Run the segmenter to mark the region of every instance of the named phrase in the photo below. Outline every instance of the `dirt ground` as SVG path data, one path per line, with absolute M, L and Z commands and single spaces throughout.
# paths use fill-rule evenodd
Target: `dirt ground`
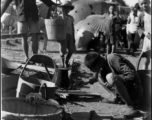
M 116 119 L 124 119 L 123 116 L 125 114 L 128 112 L 125 108 L 125 105 L 110 104 L 104 103 L 101 102 L 102 98 L 82 98 L 77 100 L 78 99 L 72 100 L 75 102 L 81 105 L 78 105 L 72 104 L 68 102 L 64 104 L 65 109 L 66 111 L 71 113 L 74 120 L 89 120 L 89 116 L 90 116 L 89 112 L 93 109 L 96 113 L 96 115 L 94 115 L 93 120 L 102 120 L 103 116 L 112 116 Z M 21 45 L 20 43 L 16 43 L 13 41 L 12 41 L 8 44 L 6 44 L 6 41 L 2 41 L 1 46 L 1 56 L 8 59 L 8 60 L 15 61 L 22 61 L 24 60 L 24 56 L 22 50 Z M 50 42 L 49 40 L 46 53 L 40 53 L 40 51 L 39 51 L 40 54 L 44 54 L 49 56 L 52 57 L 58 64 L 60 61 L 60 59 L 58 50 L 59 46 L 57 42 Z M 111 95 L 105 91 L 98 82 L 93 85 L 88 85 L 80 89 L 83 91 L 84 91 L 102 94 L 100 95 L 103 97 L 108 97 Z M 82 71 L 81 72 L 87 75 L 87 74 L 91 73 L 83 64 L 84 56 L 85 58 L 86 53 L 79 52 L 75 54 L 72 57 L 71 62 L 73 58 L 74 59 L 79 59 L 79 60 L 81 63 L 81 67 Z M 125 54 L 121 54 L 124 56 L 128 59 L 129 59 L 135 66 L 138 58 L 139 57 L 132 57 Z M 39 46 L 40 50 L 41 50 L 42 50 L 43 42 L 44 41 L 40 41 Z M 31 42 L 29 42 L 29 46 L 30 52 L 29 51 L 30 56 L 32 55 L 31 48 Z M 146 107 L 146 111 L 150 112 L 151 110 L 149 106 L 147 109 Z M 88 79 L 83 77 L 84 81 L 87 81 Z M 140 117 L 137 119 L 141 120 L 144 118 Z M 110 117 L 109 119 L 104 118 L 107 120 L 110 120 Z M 140 67 L 142 65 L 142 61 L 141 63 Z

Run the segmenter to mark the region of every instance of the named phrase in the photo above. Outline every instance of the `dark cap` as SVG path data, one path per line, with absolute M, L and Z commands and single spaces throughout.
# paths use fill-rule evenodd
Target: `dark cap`
M 84 63 L 88 68 L 92 66 L 93 63 L 94 65 L 94 63 L 99 56 L 100 55 L 96 52 L 90 52 L 85 56 L 84 61 Z

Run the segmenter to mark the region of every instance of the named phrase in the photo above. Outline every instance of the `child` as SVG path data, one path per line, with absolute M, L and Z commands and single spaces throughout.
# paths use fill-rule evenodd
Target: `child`
M 127 25 L 128 23 L 127 28 L 127 34 L 129 45 L 129 52 L 128 50 L 129 54 L 131 52 L 132 56 L 134 56 L 135 47 L 134 42 L 135 36 L 137 32 L 138 28 L 140 25 L 140 17 L 138 13 L 139 7 L 137 3 L 132 9 L 132 11 L 129 16 L 128 19 Z
M 121 100 L 127 104 L 127 109 L 131 111 L 130 112 L 129 116 L 135 117 L 138 113 L 139 112 L 134 109 L 134 102 L 135 102 L 140 99 L 143 95 L 143 90 L 139 76 L 134 67 L 128 60 L 121 56 L 117 54 L 109 54 L 105 56 L 101 56 L 96 52 L 91 52 L 87 54 L 84 59 L 84 63 L 91 71 L 96 73 L 95 77 L 89 80 L 89 83 L 93 84 L 95 82 L 99 81 L 99 83 L 105 88 L 106 92 L 108 88 L 108 92 L 112 90 L 114 90 L 116 94 L 120 96 Z M 104 102 L 111 102 L 116 103 L 117 101 L 117 99 L 116 99 L 109 101 L 104 99 Z
M 113 23 L 109 23 L 112 24 L 109 26 L 111 26 L 110 30 L 111 29 L 109 34 L 111 34 L 107 36 L 106 34 L 106 38 L 105 42 L 107 45 L 107 54 L 112 53 L 114 52 L 115 46 L 115 27 L 114 26 L 115 22 L 114 24 L 115 18 L 114 20 L 115 16 L 115 12 L 114 14 L 115 10 L 114 12 L 114 6 L 110 6 L 109 9 L 108 17 L 112 19 L 113 19 Z
M 66 23 L 66 40 L 64 40 L 61 42 L 59 42 L 60 46 L 60 54 L 62 61 L 62 62 L 64 68 L 66 64 L 66 67 L 69 67 L 69 61 L 72 55 L 76 50 L 75 42 L 74 33 L 74 20 L 72 16 L 68 15 L 69 12 L 74 9 L 74 6 L 72 6 L 71 2 L 66 0 L 59 6 L 62 8 L 62 12 L 64 13 L 62 13 Z M 65 60 L 65 56 L 66 52 L 67 54 L 66 58 Z M 68 49 L 68 53 L 67 53 L 67 49 Z

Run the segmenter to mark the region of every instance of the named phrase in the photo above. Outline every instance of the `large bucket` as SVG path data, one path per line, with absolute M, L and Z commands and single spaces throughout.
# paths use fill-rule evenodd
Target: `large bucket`
M 62 19 L 64 18 L 60 16 L 55 19 L 45 19 L 45 24 L 46 28 L 47 36 L 49 40 L 62 41 L 66 39 L 66 23 L 64 19 Z
M 17 88 L 16 93 L 17 91 L 16 97 L 19 97 L 24 98 L 30 93 L 37 93 L 41 92 L 42 93 L 42 97 L 46 98 L 44 99 L 54 98 L 56 88 L 55 83 L 51 82 L 51 80 L 47 66 L 55 68 L 55 64 L 52 59 L 44 55 L 33 55 L 27 62 L 22 71 L 19 77 Z M 35 63 L 39 63 L 44 65 L 45 67 L 46 72 L 48 77 L 48 81 L 41 79 L 31 77 L 27 77 L 23 76 L 23 73 L 26 67 L 30 61 L 31 61 Z

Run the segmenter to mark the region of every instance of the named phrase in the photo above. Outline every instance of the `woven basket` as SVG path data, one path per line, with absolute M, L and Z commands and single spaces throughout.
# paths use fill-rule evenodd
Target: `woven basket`
M 52 103 L 53 104 L 36 104 L 34 105 L 27 103 L 25 99 L 23 98 L 6 98 L 2 99 L 2 113 L 1 111 L 2 119 L 5 120 L 62 120 L 63 114 L 63 109 L 59 106 L 56 105 Z

